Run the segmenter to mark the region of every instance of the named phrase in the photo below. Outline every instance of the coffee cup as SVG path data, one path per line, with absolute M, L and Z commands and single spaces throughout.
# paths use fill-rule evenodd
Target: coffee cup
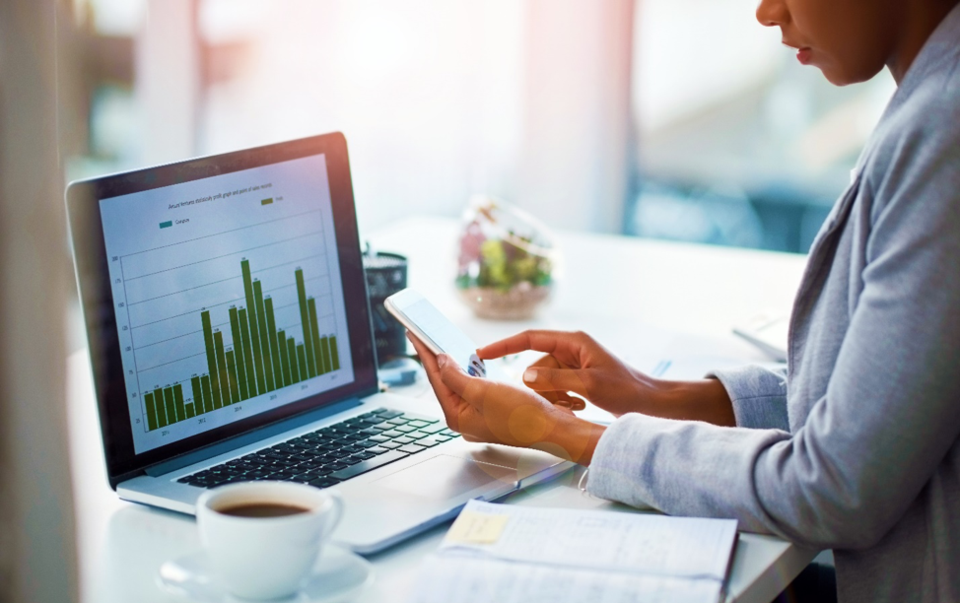
M 339 493 L 292 482 L 261 481 L 232 484 L 206 491 L 198 500 L 196 511 L 202 545 L 209 557 L 211 566 L 227 591 L 236 596 L 248 599 L 278 599 L 294 595 L 317 561 L 322 547 L 342 517 L 343 503 Z

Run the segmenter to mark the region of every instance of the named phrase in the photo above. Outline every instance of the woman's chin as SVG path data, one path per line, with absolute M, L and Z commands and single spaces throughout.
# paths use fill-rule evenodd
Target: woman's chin
M 870 80 L 882 70 L 884 66 L 854 69 L 844 68 L 835 64 L 821 65 L 813 65 L 820 69 L 826 79 L 832 84 L 836 86 L 845 86 L 864 82 Z

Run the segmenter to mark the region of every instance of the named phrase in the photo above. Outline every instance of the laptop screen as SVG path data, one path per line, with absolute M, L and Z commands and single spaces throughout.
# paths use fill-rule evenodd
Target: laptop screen
M 222 427 L 351 383 L 354 376 L 326 156 L 318 154 L 98 200 L 134 449 L 138 454 Z

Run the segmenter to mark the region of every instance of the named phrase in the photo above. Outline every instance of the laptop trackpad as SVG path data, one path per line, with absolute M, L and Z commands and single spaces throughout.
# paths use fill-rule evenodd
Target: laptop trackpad
M 517 470 L 486 463 L 441 454 L 429 458 L 419 463 L 375 481 L 376 485 L 422 498 L 439 501 L 466 497 L 470 498 L 496 490 L 498 485 L 509 491 L 517 482 Z

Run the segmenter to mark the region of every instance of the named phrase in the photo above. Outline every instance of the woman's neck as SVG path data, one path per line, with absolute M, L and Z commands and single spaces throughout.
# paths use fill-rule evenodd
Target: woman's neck
M 917 2 L 913 0 L 907 0 L 903 5 L 899 29 L 901 33 L 896 47 L 887 62 L 887 66 L 898 85 L 900 84 L 929 37 L 946 16 L 960 0 L 936 0 L 928 2 Z

